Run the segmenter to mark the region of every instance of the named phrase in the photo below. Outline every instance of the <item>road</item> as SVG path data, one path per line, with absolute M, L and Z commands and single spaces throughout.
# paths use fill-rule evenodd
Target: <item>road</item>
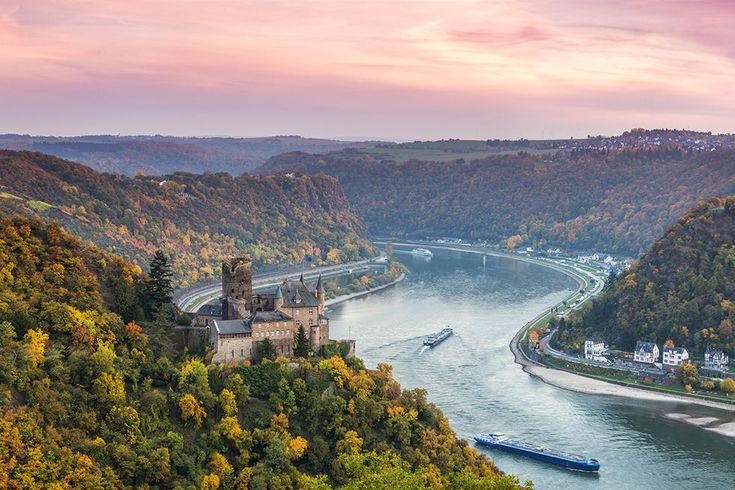
M 220 281 L 213 281 L 209 283 L 177 292 L 174 301 L 182 311 L 194 313 L 203 305 L 221 296 L 222 287 Z M 308 280 L 316 279 L 320 273 L 326 277 L 333 277 L 362 270 L 366 270 L 376 262 L 377 257 L 342 264 L 323 266 L 310 269 L 304 271 L 304 277 Z M 301 271 L 287 273 L 279 272 L 253 275 L 253 288 L 263 288 L 280 284 L 285 278 L 294 279 L 300 277 Z

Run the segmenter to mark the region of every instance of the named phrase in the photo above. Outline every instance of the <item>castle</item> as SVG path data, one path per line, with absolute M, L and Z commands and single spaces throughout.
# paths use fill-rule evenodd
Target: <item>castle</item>
M 276 350 L 277 355 L 289 356 L 293 355 L 294 336 L 302 326 L 310 343 L 310 350 L 315 352 L 329 342 L 329 319 L 324 315 L 325 291 L 320 274 L 314 290 L 310 290 L 305 283 L 303 273 L 298 281 L 285 280 L 272 294 L 252 294 L 252 267 L 249 259 L 235 258 L 222 264 L 222 300 L 221 315 L 213 315 L 210 331 L 210 342 L 216 350 L 212 362 L 223 362 L 254 359 L 258 342 L 270 339 Z

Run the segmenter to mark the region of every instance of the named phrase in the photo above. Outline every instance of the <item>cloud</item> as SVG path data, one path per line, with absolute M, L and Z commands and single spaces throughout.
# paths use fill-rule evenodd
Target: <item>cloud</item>
M 385 134 L 388 127 L 398 137 L 440 136 L 443 130 L 455 136 L 532 136 L 554 130 L 564 136 L 641 125 L 637 122 L 693 121 L 714 130 L 733 130 L 724 114 L 735 109 L 731 86 L 735 76 L 735 35 L 731 28 L 734 8 L 726 1 L 557 0 L 445 1 L 255 1 L 147 0 L 141 3 L 104 0 L 5 1 L 0 7 L 0 100 L 17 117 L 0 119 L 0 131 L 73 132 L 88 130 L 204 134 L 326 133 Z

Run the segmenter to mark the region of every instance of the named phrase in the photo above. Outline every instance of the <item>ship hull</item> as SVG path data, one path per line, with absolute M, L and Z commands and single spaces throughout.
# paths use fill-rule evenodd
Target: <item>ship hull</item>
M 544 453 L 495 442 L 476 437 L 474 438 L 477 443 L 483 446 L 501 450 L 507 452 L 521 455 L 533 459 L 563 467 L 576 471 L 597 472 L 601 465 L 595 460 L 578 461 L 564 458 L 553 454 Z

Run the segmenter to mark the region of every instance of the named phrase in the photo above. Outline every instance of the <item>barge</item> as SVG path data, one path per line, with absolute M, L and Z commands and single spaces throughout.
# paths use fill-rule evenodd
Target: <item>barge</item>
M 521 455 L 534 459 L 570 469 L 579 471 L 596 472 L 600 469 L 600 463 L 595 459 L 562 451 L 511 439 L 501 433 L 491 433 L 489 434 L 481 434 L 473 438 L 477 444 L 488 447 L 494 448 Z

